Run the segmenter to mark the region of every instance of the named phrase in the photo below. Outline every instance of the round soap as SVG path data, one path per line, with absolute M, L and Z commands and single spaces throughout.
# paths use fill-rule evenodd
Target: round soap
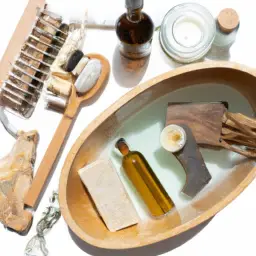
M 72 72 L 79 62 L 83 57 L 84 55 L 82 51 L 78 50 L 77 50 L 75 51 L 74 51 L 68 59 L 66 63 L 63 67 L 63 69 L 67 72 Z
M 239 17 L 237 13 L 234 9 L 228 8 L 226 8 L 221 11 L 218 16 L 217 19 L 218 24 L 222 32 L 226 33 L 230 33 L 238 27 L 239 23 Z
M 77 92 L 81 93 L 85 93 L 91 89 L 96 83 L 100 76 L 101 72 L 102 66 L 100 61 L 96 59 L 91 59 L 87 64 L 80 75 L 78 77 L 75 83 L 75 85 Z
M 170 152 L 174 153 L 180 151 L 184 146 L 186 142 L 186 133 L 184 129 L 180 126 L 172 124 L 164 128 L 160 136 L 160 142 L 163 148 Z

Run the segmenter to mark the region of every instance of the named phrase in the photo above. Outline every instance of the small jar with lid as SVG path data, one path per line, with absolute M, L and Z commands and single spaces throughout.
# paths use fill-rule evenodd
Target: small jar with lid
M 234 9 L 228 8 L 221 10 L 216 20 L 216 35 L 213 44 L 215 46 L 223 48 L 228 48 L 233 44 L 236 39 L 237 33 L 239 29 L 240 24 L 239 17 L 237 13 Z

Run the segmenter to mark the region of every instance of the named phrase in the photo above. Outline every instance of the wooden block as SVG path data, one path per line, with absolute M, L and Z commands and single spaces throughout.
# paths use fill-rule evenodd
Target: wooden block
M 79 170 L 79 174 L 84 184 L 88 190 L 98 210 L 108 229 L 112 232 L 125 228 L 138 223 L 138 216 L 132 203 L 111 161 L 109 160 L 99 160 Z
M 196 140 L 197 144 L 201 145 L 220 146 L 220 142 L 222 126 L 222 119 L 224 114 L 227 110 L 228 105 L 224 102 L 209 103 L 207 102 L 203 102 L 199 103 L 169 103 L 167 113 L 166 122 L 166 126 L 171 124 L 175 124 L 179 125 L 183 124 L 188 126 L 191 130 Z

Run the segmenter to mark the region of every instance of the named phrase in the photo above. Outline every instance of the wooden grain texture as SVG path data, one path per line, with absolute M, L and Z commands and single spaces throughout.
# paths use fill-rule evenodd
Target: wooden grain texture
M 79 111 L 82 103 L 91 98 L 103 87 L 105 83 L 108 78 L 110 70 L 110 65 L 106 58 L 100 55 L 96 54 L 90 54 L 86 56 L 91 58 L 95 58 L 100 60 L 102 64 L 102 71 L 100 76 L 97 82 L 93 88 L 82 96 L 77 96 L 74 86 L 70 97 L 69 102 L 63 117 L 41 162 L 34 179 L 31 187 L 25 198 L 25 204 L 31 208 L 36 209 L 39 203 L 40 196 L 41 196 L 45 187 L 47 180 L 49 177 L 56 159 L 58 156 L 62 146 L 69 133 L 70 127 Z
M 196 139 L 196 142 L 200 145 L 208 147 L 215 146 L 222 147 L 240 154 L 247 157 L 254 158 L 256 157 L 256 133 L 255 129 L 256 125 L 256 119 L 244 116 L 240 113 L 231 113 L 227 111 L 228 104 L 224 102 L 215 103 L 203 102 L 199 103 L 170 103 L 167 110 L 167 116 L 166 121 L 167 125 L 172 124 L 185 124 L 190 127 Z M 252 147 L 251 148 L 241 149 L 234 146 L 234 144 L 237 145 Z
M 203 103 L 171 103 L 168 105 L 166 121 L 166 125 L 173 124 L 183 124 L 188 125 L 191 129 L 193 133 L 198 144 L 214 146 L 220 146 L 220 141 L 222 125 L 222 119 L 223 115 L 226 110 L 225 104 L 219 103 Z
M 256 110 L 256 82 L 255 71 L 245 66 L 236 63 L 226 62 L 205 62 L 184 66 L 158 76 L 136 87 L 121 98 L 105 111 L 90 124 L 78 138 L 69 153 L 62 170 L 59 188 L 59 195 L 62 214 L 65 220 L 74 233 L 84 241 L 97 247 L 115 249 L 133 248 L 148 245 L 175 236 L 196 226 L 210 218 L 220 211 L 240 194 L 252 181 L 255 178 L 256 170 L 254 161 L 247 161 L 238 165 L 235 169 L 214 188 L 202 197 L 195 198 L 190 205 L 179 211 L 175 210 L 161 220 L 144 222 L 140 222 L 137 226 L 113 233 L 109 232 L 95 210 L 89 195 L 85 190 L 78 174 L 78 170 L 88 163 L 95 161 L 100 155 L 107 144 L 112 141 L 115 129 L 117 129 L 131 116 L 153 101 L 169 93 L 179 89 L 194 85 L 211 83 L 228 85 L 238 91 L 247 99 L 254 111 Z
M 228 149 L 238 153 L 246 157 L 251 158 L 256 158 L 256 118 L 251 118 L 244 115 L 240 113 L 234 113 L 226 112 L 223 116 L 222 120 L 223 124 L 221 138 L 221 146 Z M 242 146 L 241 148 L 236 147 L 237 145 Z
M 31 187 L 26 195 L 25 200 L 25 205 L 26 205 L 32 208 L 36 208 L 40 194 L 43 189 L 46 182 L 50 174 L 55 161 L 61 149 L 63 143 L 68 133 L 70 128 L 73 121 L 73 120 L 65 116 L 64 116 L 61 121 L 54 135 L 40 164 L 32 183 Z
M 13 63 L 14 60 L 17 55 L 20 51 L 25 39 L 31 33 L 31 29 L 36 19 L 37 13 L 37 8 L 43 8 L 45 4 L 45 0 L 30 0 L 18 24 L 5 52 L 1 60 L 0 65 L 0 81 L 4 81 L 7 78 L 8 72 L 10 68 L 10 63 Z

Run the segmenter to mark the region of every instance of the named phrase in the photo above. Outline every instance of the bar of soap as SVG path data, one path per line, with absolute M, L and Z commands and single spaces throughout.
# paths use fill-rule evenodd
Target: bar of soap
M 79 170 L 79 174 L 82 181 L 86 187 L 90 194 L 98 210 L 108 229 L 112 232 L 125 228 L 138 223 L 138 216 L 136 211 L 111 161 L 109 160 L 99 160 Z
M 85 93 L 89 91 L 96 83 L 100 76 L 102 68 L 101 62 L 99 60 L 95 59 L 91 59 L 87 64 L 81 73 L 78 77 L 75 83 L 75 85 L 77 92 L 81 93 Z

